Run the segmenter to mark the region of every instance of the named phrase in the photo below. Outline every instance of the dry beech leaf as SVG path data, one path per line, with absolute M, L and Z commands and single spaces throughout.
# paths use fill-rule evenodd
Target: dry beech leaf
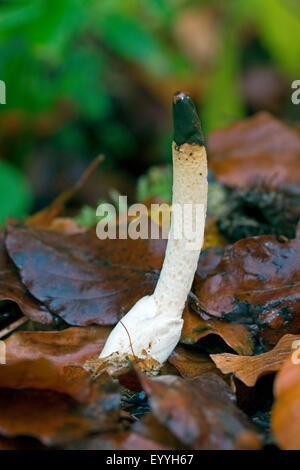
M 7 228 L 6 245 L 10 256 L 19 270 L 22 281 L 28 288 L 32 295 L 47 306 L 50 311 L 62 318 L 69 324 L 85 326 L 91 324 L 112 325 L 118 322 L 120 316 L 128 311 L 138 299 L 144 295 L 152 293 L 158 277 L 158 270 L 161 266 L 164 255 L 166 240 L 141 240 L 125 240 L 115 239 L 99 240 L 94 233 L 86 233 L 69 236 L 60 233 L 45 231 L 29 227 L 20 227 L 12 226 Z
M 210 356 L 220 370 L 224 374 L 232 373 L 248 387 L 253 387 L 261 376 L 278 371 L 286 359 L 290 355 L 293 342 L 300 339 L 300 336 L 294 335 L 285 335 L 272 350 L 262 354 L 254 356 L 239 356 L 232 354 L 214 354 Z
M 0 387 L 18 389 L 46 389 L 67 394 L 81 402 L 88 402 L 94 400 L 98 392 L 97 386 L 90 381 L 90 376 L 82 367 L 86 359 L 94 356 L 98 357 L 110 332 L 110 328 L 106 327 L 96 326 L 92 327 L 80 328 L 74 327 L 62 331 L 40 332 L 17 332 L 13 334 L 5 341 L 6 347 L 6 367 L 0 367 Z
M 0 235 L 0 300 L 10 300 L 16 303 L 24 314 L 29 318 L 35 321 L 46 324 L 53 323 L 53 318 L 45 306 L 33 298 L 21 281 L 18 272 L 16 268 L 8 256 L 4 243 L 4 234 L 3 231 Z
M 0 393 L 0 405 L 1 409 L 0 422 L 0 434 L 5 437 L 13 437 L 24 436 L 35 437 L 47 446 L 62 445 L 71 441 L 82 438 L 87 435 L 94 432 L 103 432 L 116 431 L 120 428 L 117 423 L 118 415 L 118 401 L 113 393 L 109 402 L 107 397 L 90 404 L 79 404 L 69 396 L 48 390 L 36 390 L 32 389 L 16 390 L 1 388 Z
M 199 299 L 200 313 L 204 311 L 208 315 L 248 326 L 252 333 L 257 333 L 267 349 L 275 345 L 284 334 L 297 334 L 300 328 L 300 318 L 298 314 L 300 303 L 300 240 L 294 240 L 279 242 L 272 236 L 264 235 L 240 240 L 233 245 L 226 248 L 218 264 L 210 275 L 202 276 L 198 275 L 195 279 L 193 289 L 197 298 Z
M 300 134 L 266 112 L 261 112 L 254 116 L 211 133 L 208 139 L 209 159 L 210 167 L 219 181 L 229 186 L 246 188 L 260 181 L 270 182 L 273 186 L 286 183 L 300 183 Z
M 214 373 L 205 373 L 193 379 L 184 379 L 172 376 L 162 376 L 154 378 L 150 378 L 140 374 L 141 383 L 150 400 L 152 412 L 158 421 L 169 429 L 183 445 L 196 450 L 239 449 L 259 449 L 262 444 L 261 439 L 244 414 L 237 407 L 234 401 L 234 396 L 225 382 Z
M 83 226 L 77 224 L 75 220 L 71 218 L 67 217 L 55 217 L 48 226 L 47 229 L 48 230 L 54 231 L 70 235 L 81 233 L 87 232 L 87 228 Z
M 245 326 L 238 324 L 216 319 L 207 320 L 203 319 L 200 315 L 186 308 L 183 314 L 184 323 L 182 331 L 181 343 L 191 345 L 208 335 L 214 334 L 220 336 L 225 342 L 230 347 L 239 354 L 246 355 L 251 355 L 254 347 L 254 342 L 251 335 Z
M 282 368 L 276 377 L 274 387 L 275 402 L 272 409 L 271 418 L 271 428 L 276 442 L 280 448 L 287 450 L 300 450 L 300 435 L 299 431 L 300 427 L 300 376 L 299 349 L 300 343 L 298 343 L 298 348 L 295 349 L 293 355 L 286 360 Z
M 168 359 L 169 363 L 176 367 L 182 377 L 187 378 L 192 378 L 207 372 L 213 372 L 218 373 L 215 366 L 207 354 L 205 354 L 185 349 L 185 348 L 181 346 L 177 346 Z

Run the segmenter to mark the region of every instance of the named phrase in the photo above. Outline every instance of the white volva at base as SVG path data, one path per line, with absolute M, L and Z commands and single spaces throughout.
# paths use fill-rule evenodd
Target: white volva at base
M 134 356 L 141 357 L 145 356 L 145 352 L 162 364 L 169 356 L 178 342 L 180 338 L 183 321 L 180 317 L 176 319 L 173 312 L 159 312 L 153 295 L 147 296 L 140 299 L 117 325 L 110 335 L 101 353 L 100 358 L 106 357 L 117 351 L 120 355 L 127 354 L 132 355 L 128 334 L 130 335 Z M 127 328 L 127 332 L 124 326 Z

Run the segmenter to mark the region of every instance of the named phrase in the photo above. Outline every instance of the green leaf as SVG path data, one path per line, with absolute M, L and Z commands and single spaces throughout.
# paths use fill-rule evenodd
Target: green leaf
M 0 160 L 0 189 L 1 187 L 0 196 L 0 222 L 1 224 L 5 223 L 6 217 L 9 216 L 15 218 L 21 217 L 27 214 L 30 209 L 32 201 L 32 193 L 26 180 L 18 169 L 7 162 Z
M 297 74 L 300 70 L 300 66 L 299 62 L 300 58 L 300 8 L 288 1 L 276 0 L 254 0 L 253 10 L 255 14 L 256 21 L 259 28 L 260 36 L 263 42 L 279 66 L 283 70 L 292 78 L 297 78 Z
M 86 205 L 81 208 L 81 209 L 77 216 L 74 217 L 75 222 L 80 225 L 82 225 L 90 229 L 90 228 L 94 227 L 97 223 L 106 217 L 106 215 L 102 216 L 98 216 L 96 215 L 96 211 L 97 209 L 90 206 Z M 102 204 L 107 204 L 105 200 L 99 200 L 97 206 L 97 207 Z
M 56 86 L 56 92 L 60 95 L 72 98 L 79 108 L 84 117 L 91 119 L 97 119 L 105 117 L 109 114 L 111 107 L 110 99 L 106 91 L 102 79 L 101 81 L 102 70 L 106 64 L 103 64 L 104 58 L 100 50 L 95 50 L 91 47 L 84 47 L 80 46 L 72 49 L 68 55 L 57 79 Z
M 132 61 L 139 63 L 144 66 L 153 71 L 166 74 L 169 70 L 169 62 L 167 57 L 163 50 L 163 46 L 159 41 L 157 36 L 149 31 L 145 26 L 142 21 L 128 16 L 114 13 L 106 15 L 99 19 L 100 27 L 100 34 L 102 38 L 108 45 L 112 49 L 123 57 Z
M 31 0 L 25 0 L 23 1 L 11 1 L 10 4 L 5 5 L 1 5 L 0 26 L 2 34 L 9 30 L 13 28 L 19 27 L 27 23 L 40 16 L 42 11 L 42 7 L 41 2 L 35 2 Z
M 138 179 L 137 188 L 137 200 L 140 202 L 144 202 L 144 201 L 153 197 L 159 197 L 163 200 L 168 202 L 172 202 L 172 171 L 171 167 L 167 166 L 165 168 L 153 166 L 148 170 L 147 174 L 143 175 Z
M 240 49 L 238 43 L 235 39 L 235 35 L 227 36 L 223 44 L 223 48 L 219 55 L 218 61 L 214 70 L 201 112 L 201 116 L 203 119 L 203 123 L 206 133 L 211 130 L 223 126 L 241 118 L 245 115 L 242 94 L 239 81 L 240 77 Z

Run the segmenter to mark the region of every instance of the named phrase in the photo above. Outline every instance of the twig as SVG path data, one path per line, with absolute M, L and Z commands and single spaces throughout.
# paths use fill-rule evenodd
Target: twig
M 131 350 L 134 358 L 136 358 L 135 354 L 134 353 L 132 344 L 130 335 L 126 327 L 120 319 L 120 322 L 122 326 L 123 326 L 127 333 L 129 339 L 130 345 Z
M 28 318 L 24 316 L 19 319 L 0 331 L 0 338 L 2 338 L 10 333 L 16 329 L 20 326 L 28 321 Z

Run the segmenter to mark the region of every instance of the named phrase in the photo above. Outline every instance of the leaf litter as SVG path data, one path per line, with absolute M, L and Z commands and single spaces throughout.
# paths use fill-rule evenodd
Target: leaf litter
M 69 217 L 64 217 L 64 206 L 100 161 L 100 157 L 90 168 L 79 184 L 59 197 L 50 207 L 31 217 L 22 225 L 12 220 L 1 234 L 0 265 L 0 299 L 14 302 L 33 325 L 33 331 L 13 331 L 5 340 L 8 361 L 0 370 L 0 448 L 131 449 L 257 449 L 270 444 L 285 449 L 299 449 L 299 368 L 292 361 L 293 348 L 300 332 L 299 307 L 299 263 L 300 247 L 298 239 L 280 237 L 280 233 L 258 233 L 235 241 L 220 235 L 215 220 L 207 231 L 206 248 L 200 257 L 197 271 L 184 314 L 184 324 L 181 341 L 157 376 L 147 375 L 137 367 L 135 357 L 128 357 L 128 368 L 121 374 L 92 374 L 86 370 L 86 361 L 95 362 L 113 326 L 141 296 L 152 292 L 160 271 L 167 240 L 98 240 L 94 232 L 80 227 Z M 297 132 L 267 114 L 259 115 L 214 133 L 209 137 L 210 165 L 217 180 L 234 188 L 245 188 L 250 191 L 257 173 L 257 160 L 261 160 L 260 173 L 272 188 L 293 192 L 300 179 L 296 166 L 299 162 L 299 136 Z M 262 408 L 257 393 L 271 393 L 271 382 L 262 380 L 275 374 L 274 399 Z M 271 414 L 271 434 L 267 433 L 264 417 Z M 277 169 L 276 177 L 271 178 L 270 167 Z M 56 326 L 58 318 L 61 323 L 60 332 Z

